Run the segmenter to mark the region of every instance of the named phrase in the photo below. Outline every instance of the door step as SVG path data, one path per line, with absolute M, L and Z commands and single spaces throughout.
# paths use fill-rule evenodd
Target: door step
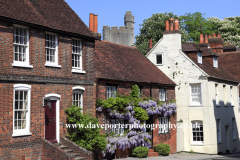
M 154 149 L 149 149 L 148 156 L 149 157 L 157 157 L 158 156 L 158 152 L 154 152 Z
M 68 148 L 70 147 L 66 146 L 65 146 L 60 143 L 55 143 L 54 145 L 58 146 L 58 147 L 64 151 L 64 152 L 69 154 L 75 157 L 75 159 L 73 160 L 83 160 L 87 158 L 85 157 L 79 157 L 80 153 L 74 153 L 74 150 Z

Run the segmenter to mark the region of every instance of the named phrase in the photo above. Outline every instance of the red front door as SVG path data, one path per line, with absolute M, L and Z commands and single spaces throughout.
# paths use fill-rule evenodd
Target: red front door
M 46 139 L 52 143 L 57 143 L 56 136 L 56 100 L 51 100 L 51 103 L 48 102 L 45 107 L 45 139 Z

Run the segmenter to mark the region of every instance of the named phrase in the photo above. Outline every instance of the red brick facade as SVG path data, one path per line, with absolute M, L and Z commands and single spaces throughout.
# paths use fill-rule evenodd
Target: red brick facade
M 96 100 L 95 96 L 96 90 L 94 84 L 94 41 L 82 39 L 83 52 L 82 57 L 83 70 L 87 72 L 83 74 L 72 73 L 72 37 L 56 33 L 58 37 L 58 65 L 61 65 L 61 68 L 49 67 L 45 66 L 45 31 L 29 27 L 29 62 L 34 68 L 13 67 L 13 23 L 0 22 L 0 73 L 0 121 L 0 157 L 8 159 L 17 159 L 24 157 L 27 159 L 38 159 L 43 156 L 41 148 L 42 143 L 40 138 L 45 138 L 45 109 L 43 105 L 43 98 L 45 95 L 53 93 L 61 96 L 59 104 L 59 129 L 60 137 L 63 137 L 67 134 L 65 126 L 66 122 L 66 114 L 63 112 L 72 105 L 72 87 L 80 86 L 85 88 L 83 95 L 83 113 L 90 112 L 95 116 L 95 104 Z M 31 111 L 30 116 L 30 131 L 33 135 L 25 136 L 13 137 L 13 117 L 14 89 L 14 84 L 26 84 L 31 86 L 30 95 L 30 107 Z
M 116 85 L 117 87 L 117 92 L 121 95 L 129 95 L 130 92 L 132 88 L 132 84 L 133 85 L 137 83 L 129 82 L 114 81 L 106 80 L 98 80 L 97 85 L 97 98 L 106 99 L 106 93 L 107 85 Z M 136 84 L 141 87 L 141 90 L 143 94 L 147 97 L 152 97 L 157 100 L 158 98 L 159 100 L 159 89 L 161 88 L 165 88 L 166 90 L 167 96 L 167 103 L 171 100 L 175 100 L 175 87 L 170 86 L 168 87 L 159 85 L 141 84 Z M 153 146 L 154 146 L 160 143 L 164 143 L 169 145 L 170 147 L 170 153 L 176 153 L 176 135 L 176 128 L 175 130 L 174 127 L 170 129 L 168 133 L 161 134 L 159 133 L 159 129 L 157 127 L 153 132 Z M 97 112 L 97 116 L 99 119 L 99 123 L 102 124 L 110 124 L 111 122 L 111 118 L 107 113 L 107 112 L 104 108 L 103 111 L 99 113 L 100 112 Z M 121 158 L 126 158 L 126 156 L 128 153 L 128 151 L 117 151 L 116 153 L 116 157 Z M 172 125 L 176 125 L 176 120 L 177 114 L 173 114 L 175 115 L 170 116 L 170 121 L 169 121 Z M 153 118 L 153 124 L 159 124 L 159 119 L 157 115 L 156 114 Z M 111 131 L 110 129 L 106 130 L 103 129 L 103 133 L 110 133 Z M 124 152 L 126 155 L 123 155 Z

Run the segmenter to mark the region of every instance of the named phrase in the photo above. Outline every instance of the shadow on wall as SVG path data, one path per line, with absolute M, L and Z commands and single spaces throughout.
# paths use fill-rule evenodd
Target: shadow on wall
M 234 116 L 238 114 L 239 114 L 238 104 L 234 106 L 232 106 L 230 102 L 219 101 L 217 105 L 216 100 L 213 100 L 214 112 L 215 119 L 216 131 L 214 134 L 216 134 L 217 140 L 217 152 L 218 154 L 222 154 L 235 153 L 240 151 L 240 144 L 238 128 L 236 121 L 238 117 L 239 116 Z

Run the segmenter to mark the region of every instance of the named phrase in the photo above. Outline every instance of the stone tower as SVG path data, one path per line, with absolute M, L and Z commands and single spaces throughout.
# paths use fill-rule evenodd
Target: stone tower
M 126 26 L 121 26 L 120 25 L 119 30 L 117 26 L 112 26 L 111 28 L 108 26 L 103 26 L 103 40 L 109 41 L 114 43 L 121 44 L 129 46 L 132 46 L 134 42 L 134 15 L 133 17 L 131 11 L 127 11 L 124 17 L 124 25 Z

